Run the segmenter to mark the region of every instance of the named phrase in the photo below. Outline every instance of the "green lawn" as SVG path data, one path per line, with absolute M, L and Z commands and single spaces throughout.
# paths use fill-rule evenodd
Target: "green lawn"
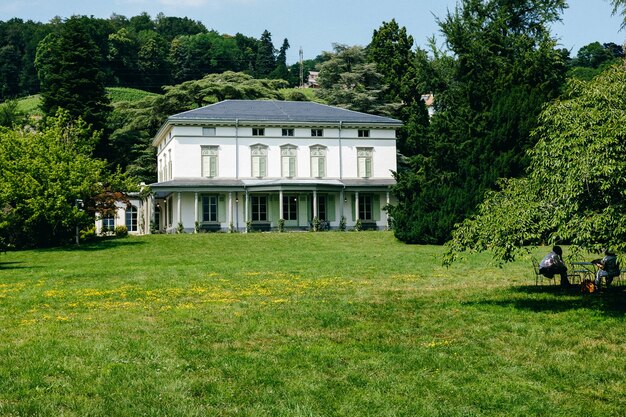
M 0 254 L 0 416 L 556 416 L 624 416 L 626 408 L 626 287 L 586 296 L 552 286 L 535 287 L 527 259 L 499 269 L 491 265 L 489 254 L 473 255 L 449 269 L 439 266 L 443 247 L 401 245 L 387 232 L 160 235 L 128 238 L 75 247 Z

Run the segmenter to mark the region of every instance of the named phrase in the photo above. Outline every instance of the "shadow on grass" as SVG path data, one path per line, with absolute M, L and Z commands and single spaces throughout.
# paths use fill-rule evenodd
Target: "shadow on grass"
M 563 312 L 571 310 L 586 309 L 599 311 L 608 316 L 619 317 L 626 315 L 626 286 L 609 287 L 601 292 L 589 294 L 582 294 L 578 285 L 565 289 L 558 286 L 522 286 L 520 287 L 512 287 L 509 291 L 529 295 L 527 297 L 503 300 L 487 300 L 478 302 L 475 304 L 494 305 L 504 307 L 513 307 L 517 309 L 538 312 Z M 542 294 L 548 294 L 552 297 L 535 297 Z
M 92 242 L 81 243 L 80 245 L 71 245 L 55 248 L 51 248 L 51 250 L 58 250 L 71 252 L 82 251 L 99 251 L 122 247 L 131 247 L 145 244 L 146 242 L 122 238 L 123 239 L 109 238 L 105 238 Z
M 1 262 L 0 260 L 0 270 L 22 269 L 26 269 L 31 267 L 24 266 L 18 265 L 24 263 L 22 262 Z

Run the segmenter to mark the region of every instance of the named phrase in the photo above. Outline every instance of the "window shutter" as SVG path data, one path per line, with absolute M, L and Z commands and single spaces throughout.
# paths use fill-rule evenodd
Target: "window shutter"
M 217 157 L 213 156 L 210 156 L 209 159 L 209 164 L 210 170 L 209 175 L 212 177 L 216 177 L 217 175 Z
M 296 175 L 295 173 L 296 169 L 295 162 L 296 162 L 294 157 L 290 157 L 289 159 L 288 157 L 289 163 L 289 177 L 295 177 Z
M 318 170 L 318 176 L 320 177 L 324 177 L 325 175 L 325 158 L 321 157 L 320 156 L 318 163 L 319 161 Z
M 260 166 L 259 162 L 260 158 L 258 157 L 253 157 L 252 160 L 252 176 L 255 177 L 259 177 L 260 175 Z
M 329 194 L 327 198 L 327 205 L 326 212 L 327 220 L 330 221 L 335 221 L 336 219 L 335 210 L 336 212 L 335 205 L 335 199 L 334 195 L 330 194 Z
M 358 159 L 358 176 L 360 177 L 364 177 L 366 174 L 366 169 L 365 158 L 362 157 Z
M 264 157 L 260 157 L 262 158 L 259 158 L 259 175 L 260 177 L 264 177 L 267 175 L 266 172 L 266 160 Z
M 371 170 L 372 172 L 372 162 L 370 158 L 366 158 L 364 159 L 365 163 L 365 175 L 368 179 L 369 178 L 372 176 Z
M 381 212 L 380 195 L 375 193 L 372 197 L 372 214 L 373 220 L 378 221 L 381 219 Z
M 292 176 L 290 170 L 290 162 L 289 157 L 282 157 L 282 174 L 284 177 L 288 177 Z
M 311 162 L 311 176 L 314 177 L 320 177 L 319 170 L 319 157 L 312 157 Z

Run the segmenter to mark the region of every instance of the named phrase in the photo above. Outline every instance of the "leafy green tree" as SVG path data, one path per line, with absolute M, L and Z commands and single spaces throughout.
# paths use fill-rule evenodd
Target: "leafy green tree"
M 195 21 L 186 17 L 178 17 L 166 16 L 162 13 L 159 13 L 156 18 L 156 30 L 159 35 L 164 38 L 167 42 L 171 42 L 175 37 L 183 35 L 194 35 L 208 32 L 207 28 L 199 21 Z
M 90 125 L 95 130 L 102 130 L 106 125 L 106 119 L 110 110 L 109 102 L 104 85 L 104 76 L 100 68 L 100 55 L 97 45 L 92 41 L 84 27 L 80 18 L 71 18 L 64 22 L 59 31 L 48 35 L 40 44 L 37 51 L 36 65 L 41 86 L 41 107 L 46 115 L 54 115 L 60 108 L 68 110 L 72 118 L 80 118 Z
M 19 110 L 19 106 L 17 100 L 9 100 L 0 104 L 0 126 L 10 128 L 17 126 L 20 126 L 24 124 L 24 114 Z
M 379 114 L 389 114 L 393 112 L 395 103 L 389 104 L 384 100 L 385 94 L 382 75 L 376 69 L 376 65 L 367 61 L 365 48 L 358 46 L 352 46 L 333 44 L 334 52 L 324 52 L 324 62 L 318 66 L 319 74 L 318 80 L 320 87 L 316 92 L 319 97 L 329 104 L 343 107 L 357 111 Z
M 479 251 L 493 250 L 497 260 L 511 260 L 529 245 L 567 243 L 598 253 L 604 246 L 619 251 L 626 250 L 626 136 L 624 129 L 626 121 L 626 69 L 617 64 L 590 82 L 571 80 L 566 94 L 561 99 L 551 102 L 540 115 L 539 125 L 532 135 L 538 142 L 530 152 L 531 161 L 526 177 L 504 180 L 500 183 L 501 190 L 489 192 L 475 215 L 467 219 L 454 231 L 452 239 L 448 244 L 448 262 L 461 252 L 467 250 Z
M 125 28 L 122 28 L 116 32 L 109 35 L 109 45 L 108 58 L 109 64 L 113 72 L 114 81 L 113 85 L 129 86 L 133 85 L 138 76 L 138 53 L 140 46 L 137 38 L 134 33 Z
M 91 134 L 85 122 L 73 120 L 67 111 L 60 110 L 56 117 L 50 117 L 41 131 L 23 130 L 0 130 L 0 218 L 0 236 L 5 242 L 18 248 L 57 245 L 71 242 L 77 226 L 81 228 L 93 225 L 97 196 L 108 190 L 132 190 L 137 182 L 118 173 L 110 175 L 106 169 L 106 162 L 91 158 L 92 149 L 98 141 L 97 134 Z M 85 204 L 85 210 L 78 210 L 76 199 L 81 199 Z

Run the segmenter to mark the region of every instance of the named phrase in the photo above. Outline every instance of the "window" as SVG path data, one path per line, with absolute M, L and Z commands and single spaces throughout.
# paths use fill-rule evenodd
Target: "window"
M 252 222 L 267 221 L 267 196 L 251 196 Z
M 296 164 L 297 148 L 292 145 L 286 145 L 281 147 L 281 155 L 282 173 L 282 177 L 292 178 L 296 176 Z
M 370 136 L 370 131 L 368 130 L 359 129 L 358 132 L 358 137 L 363 138 L 369 138 Z
M 214 127 L 203 127 L 202 130 L 202 135 L 205 136 L 216 136 L 216 128 Z
M 326 147 L 319 145 L 315 145 L 310 148 L 311 160 L 311 176 L 313 177 L 320 178 L 325 177 L 326 153 Z
M 373 209 L 372 211 L 373 203 L 373 199 L 372 195 L 366 194 L 359 194 L 359 209 L 358 218 L 362 220 L 373 220 Z
M 373 148 L 357 148 L 358 172 L 358 177 L 365 178 L 370 178 L 372 175 L 372 162 Z
M 102 231 L 104 232 L 109 231 L 113 231 L 115 226 L 115 219 L 116 218 L 111 215 L 102 218 Z
M 218 211 L 218 197 L 215 195 L 208 196 L 202 196 L 202 222 L 217 222 L 218 216 L 217 209 Z
M 202 177 L 207 177 L 212 178 L 218 175 L 218 146 L 201 146 L 201 163 Z
M 172 168 L 172 153 L 171 148 L 168 152 L 169 156 L 168 160 L 168 164 L 167 171 L 168 169 L 167 178 L 171 180 L 172 178 L 173 171 Z
M 263 145 L 251 145 L 252 169 L 252 177 L 261 178 L 267 176 L 267 146 Z
M 252 135 L 255 136 L 265 136 L 265 129 L 263 128 L 252 128 Z
M 283 214 L 282 218 L 285 220 L 297 220 L 297 195 L 288 195 L 283 197 L 282 208 Z
M 159 182 L 164 180 L 163 175 L 163 162 L 162 158 L 159 158 L 158 163 L 158 178 Z
M 129 232 L 136 232 L 137 230 L 137 208 L 133 206 L 130 206 L 130 207 L 126 209 L 125 220 L 125 224 Z
M 167 175 L 168 175 L 167 169 L 168 163 L 167 154 L 164 154 L 163 161 L 163 181 L 167 181 L 168 179 Z
M 311 136 L 314 137 L 322 137 L 323 135 L 323 129 L 311 129 Z
M 282 129 L 282 136 L 294 137 L 294 130 L 293 128 L 285 129 L 286 128 Z

